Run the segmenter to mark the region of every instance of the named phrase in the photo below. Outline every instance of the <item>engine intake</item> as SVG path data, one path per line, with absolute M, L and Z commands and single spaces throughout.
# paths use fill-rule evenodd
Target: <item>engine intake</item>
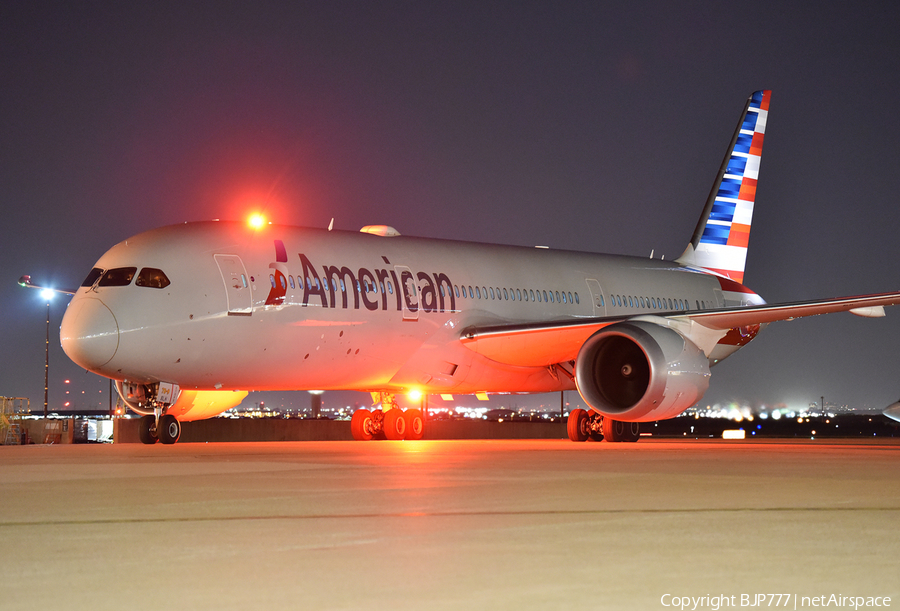
M 596 411 L 615 420 L 638 422 L 654 421 L 674 417 L 696 403 L 707 390 L 710 376 L 708 358 L 698 347 L 674 330 L 647 321 L 631 321 L 612 325 L 597 332 L 586 341 L 580 350 L 575 365 L 576 384 L 583 399 Z

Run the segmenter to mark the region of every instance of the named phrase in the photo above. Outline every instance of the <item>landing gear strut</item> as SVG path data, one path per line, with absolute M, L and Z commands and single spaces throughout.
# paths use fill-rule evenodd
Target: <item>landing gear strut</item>
M 359 409 L 353 415 L 351 421 L 351 433 L 354 439 L 360 441 L 366 441 L 378 438 L 392 440 L 421 440 L 424 435 L 424 419 L 421 410 L 413 408 L 405 410 L 400 409 L 391 393 L 381 393 L 381 400 L 384 410 Z
M 594 441 L 600 441 L 604 439 L 609 442 L 636 442 L 640 435 L 640 424 L 636 422 L 627 422 L 612 420 L 594 412 L 578 408 L 570 412 L 567 423 L 567 431 L 570 441 L 581 442 L 590 439 Z

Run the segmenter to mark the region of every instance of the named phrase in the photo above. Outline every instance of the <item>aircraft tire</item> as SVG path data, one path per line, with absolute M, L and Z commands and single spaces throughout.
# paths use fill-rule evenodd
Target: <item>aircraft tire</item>
M 626 437 L 625 441 L 630 442 L 637 442 L 640 437 L 640 423 L 636 422 L 626 423 Z
M 406 440 L 421 440 L 424 435 L 424 421 L 422 413 L 419 409 L 412 408 L 406 411 L 405 416 L 407 426 L 406 433 Z
M 384 422 L 383 426 L 385 435 L 388 440 L 404 440 L 407 430 L 407 422 L 404 413 L 398 407 L 384 412 Z
M 354 412 L 351 421 L 351 434 L 354 440 L 361 441 L 368 441 L 373 439 L 374 422 L 372 413 L 367 409 L 363 408 Z
M 161 417 L 157 426 L 157 434 L 160 442 L 164 444 L 175 444 L 180 437 L 181 431 L 181 426 L 179 421 L 172 415 L 166 414 Z
M 607 418 L 603 420 L 603 435 L 606 440 L 612 442 L 635 442 L 639 439 L 640 433 L 640 423 L 618 421 Z
M 151 445 L 157 443 L 158 439 L 156 435 L 156 419 L 153 415 L 142 416 L 139 422 L 139 437 L 142 444 Z
M 582 442 L 587 440 L 589 436 L 589 417 L 585 409 L 576 408 L 570 412 L 567 422 L 567 433 L 570 440 L 574 442 Z
M 609 442 L 620 442 L 625 429 L 624 425 L 625 423 L 608 418 L 604 418 L 602 427 L 604 438 Z

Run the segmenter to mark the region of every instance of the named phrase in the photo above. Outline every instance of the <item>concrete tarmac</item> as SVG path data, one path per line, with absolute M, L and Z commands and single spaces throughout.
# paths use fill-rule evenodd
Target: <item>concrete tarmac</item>
M 110 445 L 0 447 L 0 609 L 467 609 L 669 609 L 680 597 L 729 596 L 697 604 L 696 609 L 735 608 L 749 608 L 758 593 L 794 596 L 760 605 L 767 608 L 812 608 L 814 596 L 892 597 L 889 606 L 900 607 L 900 444 L 889 442 L 749 442 L 644 440 L 634 444 L 581 443 L 553 440 L 195 444 L 168 446 Z

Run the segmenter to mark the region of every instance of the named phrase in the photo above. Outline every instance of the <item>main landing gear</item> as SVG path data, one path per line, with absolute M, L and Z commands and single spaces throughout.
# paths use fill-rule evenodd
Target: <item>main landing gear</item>
M 421 410 L 413 408 L 403 410 L 398 407 L 392 395 L 385 394 L 381 395 L 383 409 L 371 410 L 363 408 L 356 411 L 353 415 L 351 421 L 351 433 L 354 440 L 365 441 L 376 439 L 401 440 L 419 440 L 423 438 L 424 432 L 424 419 Z
M 594 412 L 578 408 L 570 412 L 567 423 L 567 431 L 569 439 L 576 442 L 581 442 L 590 439 L 596 441 L 605 439 L 609 442 L 636 442 L 640 435 L 640 424 L 636 422 L 627 422 L 612 420 Z
M 165 414 L 158 418 L 154 415 L 146 415 L 141 418 L 139 426 L 139 433 L 140 441 L 144 444 L 152 445 L 158 441 L 164 444 L 175 444 L 179 439 L 181 432 L 181 424 L 173 415 Z
M 375 439 L 402 440 L 419 440 L 423 438 L 424 432 L 424 420 L 420 409 L 412 409 L 402 410 L 398 408 L 393 408 L 387 411 L 361 408 L 354 413 L 351 420 L 351 434 L 355 440 L 364 441 Z

